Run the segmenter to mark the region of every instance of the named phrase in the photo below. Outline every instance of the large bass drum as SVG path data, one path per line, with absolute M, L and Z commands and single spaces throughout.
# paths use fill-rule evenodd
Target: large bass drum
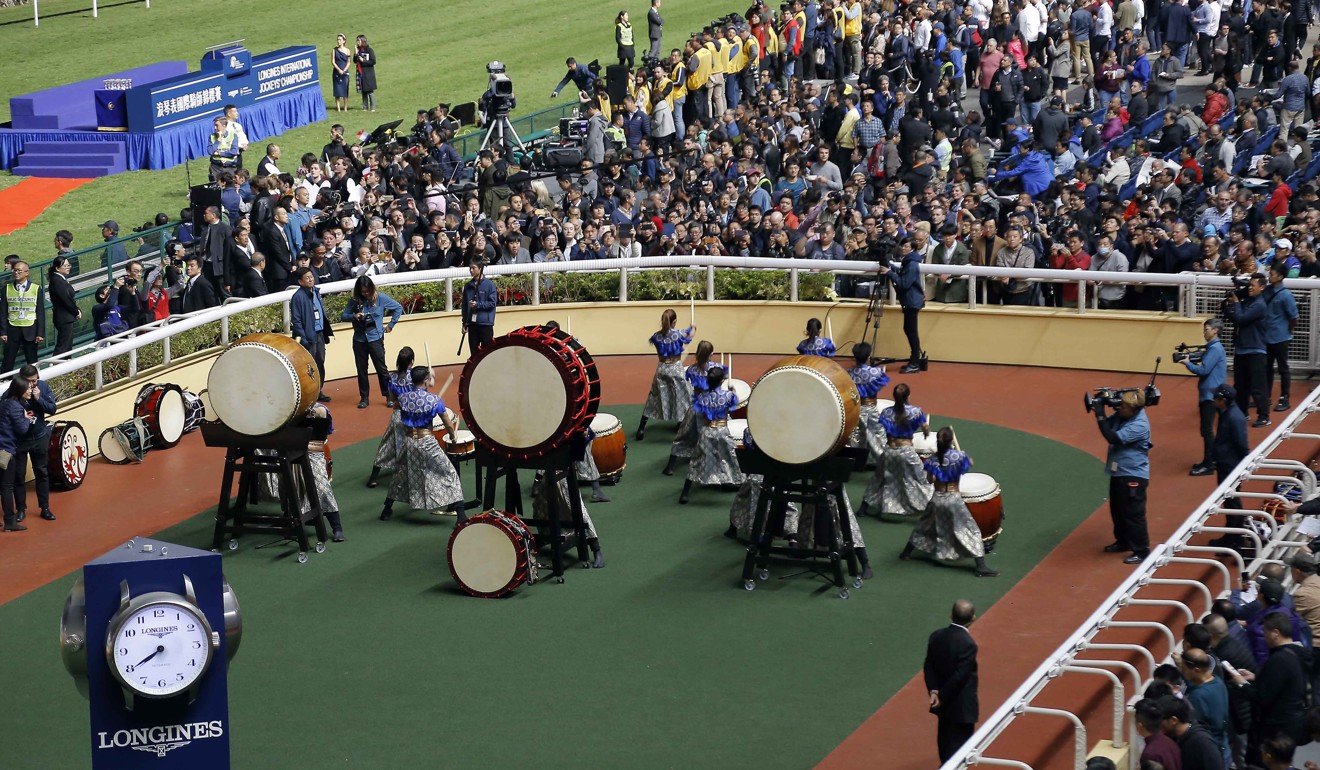
M 86 476 L 89 454 L 88 440 L 85 431 L 77 421 L 56 421 L 51 424 L 51 435 L 48 450 L 48 469 L 51 489 L 67 491 L 78 488 L 83 482 Z
M 212 365 L 208 378 L 207 395 L 210 409 L 224 425 L 243 435 L 258 436 L 270 434 L 301 418 L 315 402 L 320 391 L 321 379 L 315 360 L 301 345 L 290 337 L 267 333 L 243 336 L 222 353 Z
M 447 554 L 450 573 L 461 589 L 470 595 L 486 598 L 497 598 L 510 594 L 521 585 L 534 583 L 538 577 L 535 557 L 536 549 L 534 537 L 522 521 L 513 515 L 493 510 L 475 515 L 455 527 L 449 540 Z
M 541 326 L 519 328 L 481 347 L 465 365 L 459 381 L 459 410 L 480 446 L 501 458 L 532 461 L 551 453 L 587 427 L 596 414 L 600 398 L 600 380 L 593 358 L 572 336 L 560 330 Z
M 747 411 L 748 425 L 758 448 L 771 458 L 786 464 L 807 464 L 826 458 L 845 445 L 859 421 L 860 397 L 856 386 L 843 368 L 832 360 L 817 356 L 793 355 L 778 361 L 754 384 Z
M 156 449 L 168 449 L 176 445 L 184 435 L 187 418 L 187 410 L 183 392 L 179 386 L 171 384 L 147 384 L 141 388 L 135 400 L 134 416 L 142 419 L 151 437 L 151 448 Z

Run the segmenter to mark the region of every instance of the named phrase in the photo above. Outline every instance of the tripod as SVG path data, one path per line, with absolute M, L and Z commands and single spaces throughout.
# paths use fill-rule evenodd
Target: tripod
M 488 126 L 479 150 L 485 150 L 493 141 L 504 150 L 506 157 L 511 155 L 514 145 L 525 154 L 527 149 L 510 122 L 507 113 L 500 113 L 493 116 Z
M 864 324 L 864 328 L 870 327 L 870 343 L 873 351 L 875 350 L 876 340 L 884 312 L 883 294 L 887 279 L 877 269 L 871 287 Z

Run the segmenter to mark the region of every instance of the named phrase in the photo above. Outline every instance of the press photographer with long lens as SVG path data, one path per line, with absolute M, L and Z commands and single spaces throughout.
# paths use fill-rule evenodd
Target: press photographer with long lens
M 1150 422 L 1145 412 L 1146 393 L 1140 389 L 1128 389 L 1119 392 L 1104 390 L 1088 405 L 1094 412 L 1100 433 L 1109 444 L 1105 467 L 1109 480 L 1109 504 L 1115 541 L 1102 549 L 1107 553 L 1131 552 L 1124 560 L 1124 564 L 1140 564 L 1149 554 L 1150 548 L 1146 517 L 1146 503 L 1150 472 L 1149 452 L 1152 447 Z M 1106 406 L 1115 407 L 1115 414 L 1106 415 Z
M 1215 418 L 1217 411 L 1215 402 L 1216 392 L 1226 381 L 1226 354 L 1219 337 L 1223 327 L 1223 320 L 1211 317 L 1203 325 L 1203 336 L 1206 343 L 1202 346 L 1179 345 L 1173 356 L 1174 363 L 1181 363 L 1192 373 L 1198 376 L 1198 405 L 1200 417 L 1200 434 L 1203 440 L 1203 459 L 1191 468 L 1190 476 L 1208 476 L 1217 469 L 1213 456 L 1213 446 L 1215 434 Z
M 1266 389 L 1266 371 L 1267 361 L 1265 340 L 1267 307 L 1262 295 L 1267 284 L 1263 274 L 1255 273 L 1244 283 L 1238 283 L 1225 300 L 1224 317 L 1235 324 L 1234 386 L 1237 393 L 1237 404 L 1244 414 L 1248 412 L 1250 403 L 1255 402 L 1257 416 L 1253 428 L 1270 426 L 1268 395 Z

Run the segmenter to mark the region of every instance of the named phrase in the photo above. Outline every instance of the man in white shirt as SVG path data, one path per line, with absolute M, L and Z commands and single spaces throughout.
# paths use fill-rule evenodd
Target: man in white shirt
M 913 27 L 913 46 L 915 51 L 925 51 L 930 47 L 930 43 L 932 31 L 932 27 L 929 17 L 929 9 L 922 5 L 918 10 L 918 20 Z
M 1093 30 L 1090 50 L 1097 64 L 1102 61 L 1108 49 L 1111 40 L 1114 21 L 1113 10 L 1108 0 L 1100 0 L 1094 12 Z
M 1018 16 L 1019 30 L 1032 53 L 1036 53 L 1038 48 L 1038 41 L 1045 23 L 1039 11 L 1043 6 L 1039 5 L 1038 0 L 1027 0 L 1026 4 Z
M 228 120 L 230 125 L 237 135 L 238 156 L 237 157 L 237 168 L 243 168 L 243 154 L 248 146 L 249 142 L 247 135 L 243 126 L 238 120 L 238 109 L 234 104 L 229 104 L 224 107 L 224 115 Z

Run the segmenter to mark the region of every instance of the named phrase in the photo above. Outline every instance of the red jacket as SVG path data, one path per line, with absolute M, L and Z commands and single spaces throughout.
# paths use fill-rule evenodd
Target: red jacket
M 1285 183 L 1280 183 L 1273 191 L 1264 209 L 1267 214 L 1276 217 L 1286 217 L 1289 213 L 1289 203 L 1293 190 Z
M 1228 108 L 1228 100 L 1223 94 L 1216 91 L 1207 96 L 1205 102 L 1202 115 L 1203 122 L 1208 126 L 1218 122 L 1224 115 Z
M 1087 270 L 1090 265 L 1090 256 L 1083 251 L 1076 254 L 1069 253 L 1061 254 L 1056 252 L 1051 255 L 1050 262 L 1051 268 L 1061 270 Z M 1062 295 L 1064 300 L 1070 302 L 1078 302 L 1078 286 L 1074 283 L 1064 283 L 1062 287 Z

